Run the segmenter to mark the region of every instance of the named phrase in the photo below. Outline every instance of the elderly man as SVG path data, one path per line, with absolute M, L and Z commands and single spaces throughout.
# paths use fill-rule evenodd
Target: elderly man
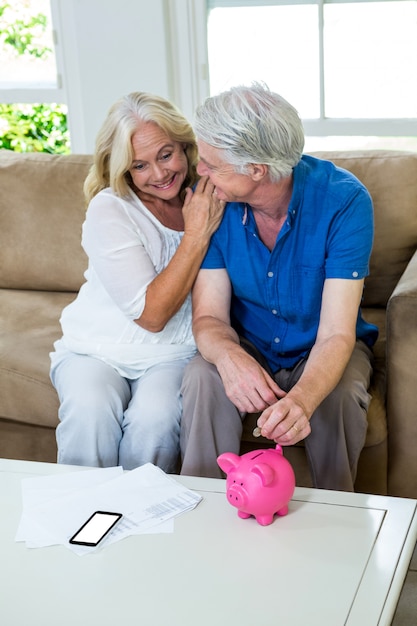
M 373 207 L 368 191 L 354 176 L 327 161 L 303 155 L 304 135 L 298 113 L 286 100 L 257 83 L 251 87 L 237 87 L 209 99 L 197 110 L 195 126 L 200 156 L 199 175 L 208 175 L 219 199 L 228 201 L 224 216 L 213 238 L 193 288 L 193 329 L 199 352 L 186 368 L 182 387 L 183 409 L 181 442 L 183 474 L 216 477 L 222 476 L 216 460 L 223 451 L 239 452 L 243 416 L 249 412 L 261 412 L 258 422 L 262 435 L 284 447 L 304 440 L 314 487 L 352 491 L 359 457 L 364 444 L 367 426 L 366 414 L 370 399 L 367 391 L 372 370 L 372 348 L 378 329 L 361 318 L 360 308 L 364 279 L 367 274 L 373 236 Z

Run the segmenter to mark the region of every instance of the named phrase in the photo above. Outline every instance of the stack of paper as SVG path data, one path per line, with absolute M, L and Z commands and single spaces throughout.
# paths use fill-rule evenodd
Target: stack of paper
M 131 471 L 125 473 L 121 467 L 83 470 L 63 474 L 23 479 L 22 484 L 23 512 L 15 541 L 25 541 L 28 547 L 42 547 L 59 544 L 63 545 L 80 555 L 86 554 L 130 535 L 153 532 L 173 532 L 173 518 L 183 512 L 194 508 L 202 499 L 200 495 L 186 488 L 152 464 L 147 464 Z M 96 548 L 70 544 L 69 539 L 96 510 L 117 512 L 123 514 L 122 520 Z

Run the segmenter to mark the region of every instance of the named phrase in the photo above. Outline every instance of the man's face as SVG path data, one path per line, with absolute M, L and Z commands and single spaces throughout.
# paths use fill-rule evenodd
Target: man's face
M 201 176 L 208 176 L 215 187 L 218 198 L 230 202 L 250 202 L 251 194 L 257 186 L 250 175 L 236 173 L 232 165 L 223 160 L 223 150 L 214 147 L 198 139 L 198 147 L 200 160 L 197 167 L 198 174 Z

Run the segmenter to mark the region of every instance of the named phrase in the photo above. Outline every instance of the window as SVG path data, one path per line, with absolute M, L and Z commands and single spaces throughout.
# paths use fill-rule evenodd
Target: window
M 208 0 L 208 50 L 210 81 L 210 92 L 214 94 L 235 84 L 262 81 L 289 100 L 297 109 L 303 120 L 307 138 L 307 149 L 339 147 L 391 147 L 417 150 L 417 0 L 362 1 L 358 0 L 277 0 L 273 2 L 250 0 Z
M 57 70 L 50 0 L 16 0 L 12 2 L 0 1 L 0 147 L 18 151 L 55 152 L 64 153 L 70 150 L 66 105 L 58 104 L 63 101 L 63 95 Z
M 13 2 L 0 2 L 0 21 L 1 35 L 0 58 L 0 86 L 1 102 L 7 103 L 22 102 L 64 102 L 63 93 L 61 88 L 56 59 L 50 0 L 13 0 Z

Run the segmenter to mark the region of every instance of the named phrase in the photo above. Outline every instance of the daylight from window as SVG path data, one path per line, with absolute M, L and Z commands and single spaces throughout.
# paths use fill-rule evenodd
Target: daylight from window
M 217 8 L 210 11 L 208 21 L 208 37 L 210 92 L 214 94 L 237 84 L 249 84 L 254 81 L 261 81 L 282 95 L 294 105 L 303 119 L 333 118 L 338 119 L 400 119 L 417 118 L 417 1 L 399 1 L 391 2 L 329 3 L 324 5 L 323 18 L 323 56 L 320 55 L 320 30 L 317 4 L 298 4 L 273 6 Z M 400 148 L 417 149 L 417 129 L 414 137 L 392 138 L 394 145 Z M 392 140 L 381 139 L 373 142 L 386 144 Z M 358 139 L 350 138 L 346 143 L 347 147 Z
M 2 31 L 2 44 L 0 48 L 0 88 L 7 89 L 44 87 L 55 87 L 57 82 L 57 74 L 54 51 L 50 5 L 50 0 L 12 0 L 14 1 L 0 3 L 0 8 L 4 10 L 0 14 L 0 27 Z M 25 44 L 26 49 L 22 50 Z
M 50 0 L 22 0 L 0 1 L 0 148 L 22 152 L 35 152 L 68 153 L 70 149 L 70 140 L 67 119 L 67 106 L 59 102 L 61 94 L 58 84 L 50 6 Z

